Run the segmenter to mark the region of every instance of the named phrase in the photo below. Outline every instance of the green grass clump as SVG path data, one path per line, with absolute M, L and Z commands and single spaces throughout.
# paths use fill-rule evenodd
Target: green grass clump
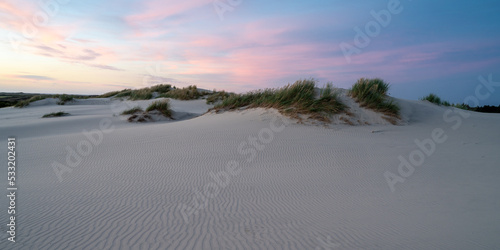
M 356 101 L 360 103 L 362 107 L 366 107 L 392 116 L 399 116 L 399 108 L 392 100 L 388 101 L 387 93 L 389 88 L 389 84 L 384 82 L 382 79 L 376 78 L 372 79 L 362 78 L 355 83 L 349 92 L 352 97 L 356 99 Z
M 67 102 L 75 100 L 74 99 L 74 97 L 70 95 L 63 94 L 59 96 L 59 101 L 56 103 L 59 105 L 65 105 Z
M 451 104 L 447 101 L 442 101 L 440 97 L 439 97 L 435 94 L 432 93 L 420 99 L 420 100 L 427 101 L 428 101 L 437 105 L 450 106 L 456 106 L 455 104 Z
M 121 91 L 114 97 L 120 98 L 125 97 L 130 97 L 132 93 L 132 90 L 130 89 L 125 89 Z
M 337 99 L 337 94 L 333 92 L 331 84 L 327 85 L 318 98 L 315 98 L 315 80 L 300 80 L 281 88 L 260 90 L 243 94 L 231 94 L 214 107 L 215 111 L 223 109 L 230 110 L 242 107 L 255 108 L 259 107 L 268 108 L 275 108 L 284 114 L 300 119 L 299 114 L 310 115 L 311 118 L 319 120 L 329 120 L 327 116 L 343 111 L 346 107 Z
M 425 100 L 435 104 L 438 105 L 442 105 L 442 101 L 441 101 L 440 97 L 439 97 L 435 94 L 432 93 L 422 98 L 421 99 L 421 100 Z
M 172 89 L 168 92 L 161 95 L 159 96 L 162 97 L 184 100 L 192 100 L 197 99 L 203 95 L 204 94 L 200 93 L 195 84 L 181 89 L 176 88 Z
M 141 107 L 137 106 L 128 110 L 123 111 L 121 114 L 122 115 L 129 115 L 134 114 L 139 112 L 143 112 L 143 109 Z
M 158 92 L 160 94 L 169 92 L 172 88 L 173 87 L 169 84 L 159 84 L 161 85 L 157 85 L 150 87 L 150 88 L 152 92 Z
M 148 106 L 146 110 L 146 112 L 150 112 L 151 111 L 156 110 L 163 114 L 166 117 L 172 118 L 172 112 L 170 108 L 169 100 L 168 99 L 165 99 L 161 100 L 155 101 Z
M 206 101 L 207 104 L 214 104 L 220 101 L 222 101 L 229 97 L 230 95 L 230 93 L 223 91 L 218 92 L 214 90 L 207 98 Z
M 203 95 L 198 91 L 198 90 L 196 85 L 190 85 L 192 86 L 185 87 L 180 89 L 178 88 L 172 90 L 168 93 L 165 96 L 170 98 L 182 100 L 192 100 L 197 99 Z
M 144 89 L 132 90 L 130 96 L 130 100 L 148 100 L 152 98 L 153 97 L 153 93 L 150 88 L 142 88 Z
M 61 111 L 59 112 L 55 112 L 43 115 L 42 118 L 57 117 L 59 117 L 69 115 L 69 113 L 66 113 Z

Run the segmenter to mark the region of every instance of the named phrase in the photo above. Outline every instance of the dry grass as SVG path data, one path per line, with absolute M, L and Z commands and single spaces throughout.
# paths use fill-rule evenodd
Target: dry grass
M 315 98 L 315 80 L 312 79 L 308 80 L 300 80 L 281 88 L 260 90 L 243 94 L 231 94 L 212 109 L 218 110 L 231 110 L 243 107 L 254 108 L 262 107 L 265 108 L 275 108 L 285 115 L 301 120 L 301 115 L 306 115 L 313 119 L 323 121 L 329 121 L 329 116 L 340 112 L 344 110 L 345 106 L 338 100 L 337 95 L 333 90 L 331 84 L 327 84 L 320 94 L 319 98 Z
M 60 111 L 61 112 L 56 112 L 43 115 L 42 118 L 58 117 L 65 116 L 69 115 L 69 113 L 67 113 Z
M 36 95 L 27 100 L 24 100 L 20 101 L 14 105 L 14 107 L 21 108 L 28 106 L 31 102 L 36 102 L 34 101 L 42 100 L 47 98 L 46 96 Z
M 141 107 L 137 106 L 128 110 L 123 111 L 121 114 L 122 115 L 131 115 L 136 113 L 143 112 L 143 109 Z
M 169 98 L 184 100 L 194 100 L 199 98 L 205 94 L 202 93 L 197 89 L 196 85 L 192 85 L 181 89 L 172 89 L 166 93 L 165 93 L 159 96 Z
M 392 100 L 388 100 L 387 92 L 389 88 L 389 84 L 378 78 L 371 79 L 361 78 L 354 84 L 349 93 L 362 107 L 366 107 L 385 114 L 391 116 L 399 117 L 399 107 Z
M 147 107 L 146 112 L 149 112 L 154 110 L 158 111 L 163 115 L 166 117 L 172 118 L 172 112 L 170 108 L 170 104 L 168 99 L 164 99 L 164 100 L 155 101 L 150 105 Z
M 66 103 L 74 100 L 74 97 L 71 95 L 69 95 L 63 94 L 59 96 L 59 101 L 56 103 L 59 105 L 65 105 Z

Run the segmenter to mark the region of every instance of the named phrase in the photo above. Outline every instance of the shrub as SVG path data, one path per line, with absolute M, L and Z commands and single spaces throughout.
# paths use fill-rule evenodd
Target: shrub
M 74 97 L 70 95 L 69 95 L 64 94 L 59 96 L 59 101 L 56 103 L 59 105 L 65 105 L 67 102 L 75 100 L 74 99 Z
M 67 113 L 60 111 L 61 112 L 56 112 L 43 115 L 42 118 L 57 117 L 59 117 L 69 115 L 69 113 Z
M 166 117 L 172 118 L 171 113 L 169 101 L 168 99 L 165 99 L 161 100 L 155 101 L 148 106 L 146 110 L 146 112 L 150 112 L 151 111 L 156 110 L 163 114 Z
M 336 93 L 333 94 L 332 87 L 329 83 L 321 93 L 319 98 L 315 98 L 315 80 L 300 80 L 278 89 L 270 89 L 260 90 L 243 94 L 231 94 L 220 103 L 213 108 L 216 110 L 225 109 L 229 110 L 247 106 L 250 108 L 264 107 L 265 108 L 276 108 L 282 113 L 300 119 L 299 114 L 306 114 L 311 115 L 311 118 L 321 120 L 328 120 L 328 115 L 345 110 L 345 106 L 338 100 Z
M 388 101 L 387 92 L 389 88 L 389 84 L 378 78 L 370 79 L 364 78 L 360 78 L 353 86 L 349 92 L 349 93 L 362 107 L 366 107 L 392 116 L 399 116 L 399 108 L 392 100 Z
M 129 115 L 134 114 L 139 112 L 143 112 L 142 108 L 138 106 L 135 107 L 128 110 L 123 111 L 121 114 L 122 115 Z
M 439 97 L 435 94 L 432 93 L 422 98 L 421 99 L 421 100 L 425 100 L 435 104 L 438 105 L 442 105 L 442 101 L 441 101 L 440 97 Z

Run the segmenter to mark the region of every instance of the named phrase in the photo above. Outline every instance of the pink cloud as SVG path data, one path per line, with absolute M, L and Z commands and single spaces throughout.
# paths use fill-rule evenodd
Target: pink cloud
M 170 16 L 186 12 L 192 9 L 200 7 L 204 5 L 210 4 L 213 2 L 210 0 L 202 0 L 180 1 L 170 1 L 158 0 L 149 1 L 143 2 L 144 4 L 143 8 L 144 10 L 139 13 L 128 16 L 124 19 L 131 25 L 135 25 L 147 22 L 157 21 Z

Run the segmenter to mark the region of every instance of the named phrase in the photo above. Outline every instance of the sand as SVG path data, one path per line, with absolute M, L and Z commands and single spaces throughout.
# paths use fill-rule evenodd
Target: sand
M 0 213 L 2 237 L 0 249 L 496 249 L 500 244 L 500 180 L 500 130 L 500 115 L 478 113 L 443 107 L 420 101 L 396 100 L 402 109 L 402 119 L 397 126 L 390 124 L 377 113 L 361 108 L 351 100 L 346 99 L 354 115 L 350 118 L 359 126 L 346 125 L 337 115 L 330 125 L 300 124 L 281 115 L 275 110 L 256 109 L 203 115 L 210 107 L 202 101 L 172 101 L 175 121 L 167 119 L 149 123 L 130 123 L 119 112 L 137 105 L 145 108 L 151 101 L 124 102 L 110 99 L 78 100 L 63 106 L 56 105 L 52 98 L 33 103 L 25 109 L 7 108 L 0 109 L 1 155 L 7 155 L 7 136 L 17 137 L 17 163 L 16 244 L 7 240 L 8 198 L 4 196 Z M 67 111 L 71 116 L 40 119 L 44 113 Z M 0 169 L 0 185 L 7 188 L 7 168 Z

